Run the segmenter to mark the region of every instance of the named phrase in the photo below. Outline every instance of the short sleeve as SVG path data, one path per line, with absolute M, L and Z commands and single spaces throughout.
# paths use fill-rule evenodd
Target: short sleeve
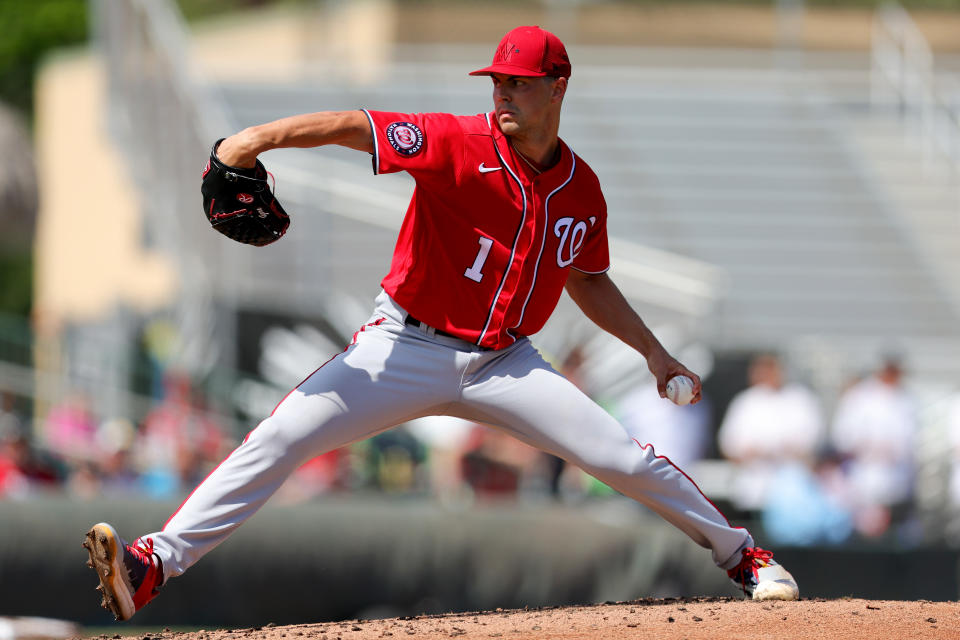
M 590 274 L 597 274 L 606 272 L 610 267 L 609 249 L 606 223 L 607 219 L 606 205 L 601 194 L 600 199 L 602 205 L 601 210 L 590 220 L 591 225 L 584 240 L 584 244 L 571 266 L 579 271 Z
M 464 145 L 464 134 L 456 116 L 440 113 L 412 114 L 363 110 L 369 119 L 374 139 L 373 168 L 375 174 L 406 171 L 418 179 L 427 175 L 455 177 L 461 168 Z

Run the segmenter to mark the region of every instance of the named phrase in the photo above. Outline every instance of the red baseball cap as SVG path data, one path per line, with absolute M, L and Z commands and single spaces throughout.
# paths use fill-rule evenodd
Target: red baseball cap
M 500 73 L 516 76 L 551 76 L 569 78 L 571 74 L 571 65 L 565 47 L 559 38 L 552 33 L 537 26 L 520 26 L 508 32 L 500 42 L 490 66 L 469 73 L 476 76 Z

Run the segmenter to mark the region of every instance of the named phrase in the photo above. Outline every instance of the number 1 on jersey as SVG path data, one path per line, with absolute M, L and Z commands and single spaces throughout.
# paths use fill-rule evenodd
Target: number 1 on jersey
M 481 281 L 483 276 L 482 269 L 493 243 L 492 239 L 481 236 L 478 240 L 480 248 L 472 266 L 465 270 L 464 276 L 478 283 Z

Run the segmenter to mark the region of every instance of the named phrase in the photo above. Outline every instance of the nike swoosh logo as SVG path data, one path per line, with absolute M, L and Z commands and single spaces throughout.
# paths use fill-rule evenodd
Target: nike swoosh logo
M 501 170 L 503 168 L 502 166 L 492 167 L 486 167 L 484 162 L 481 162 L 478 168 L 481 173 L 487 173 Z

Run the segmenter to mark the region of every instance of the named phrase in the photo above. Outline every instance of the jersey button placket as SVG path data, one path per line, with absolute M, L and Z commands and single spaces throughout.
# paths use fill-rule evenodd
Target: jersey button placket
M 524 289 L 526 277 L 526 266 L 528 262 L 536 260 L 535 249 L 537 237 L 538 222 L 540 218 L 540 202 L 532 182 L 528 191 L 528 220 L 522 232 L 521 241 L 526 240 L 521 259 L 516 263 L 517 273 L 514 289 L 511 293 L 510 302 L 504 312 L 503 321 L 505 330 L 513 328 L 515 322 L 519 324 L 522 319 L 520 315 L 523 303 L 526 299 L 526 290 Z M 513 320 L 509 316 L 511 311 L 516 312 L 516 316 Z
M 504 343 L 504 339 L 508 334 L 509 322 L 508 317 L 519 286 L 527 251 L 522 250 L 524 238 L 527 234 L 527 230 L 534 210 L 533 191 L 524 173 L 518 171 L 521 187 L 524 191 L 527 205 L 526 216 L 523 226 L 520 230 L 516 243 L 516 250 L 513 261 L 504 277 L 505 285 L 498 302 L 500 309 L 497 331 L 497 344 L 503 342 L 502 346 L 507 346 L 513 341 L 508 339 Z

